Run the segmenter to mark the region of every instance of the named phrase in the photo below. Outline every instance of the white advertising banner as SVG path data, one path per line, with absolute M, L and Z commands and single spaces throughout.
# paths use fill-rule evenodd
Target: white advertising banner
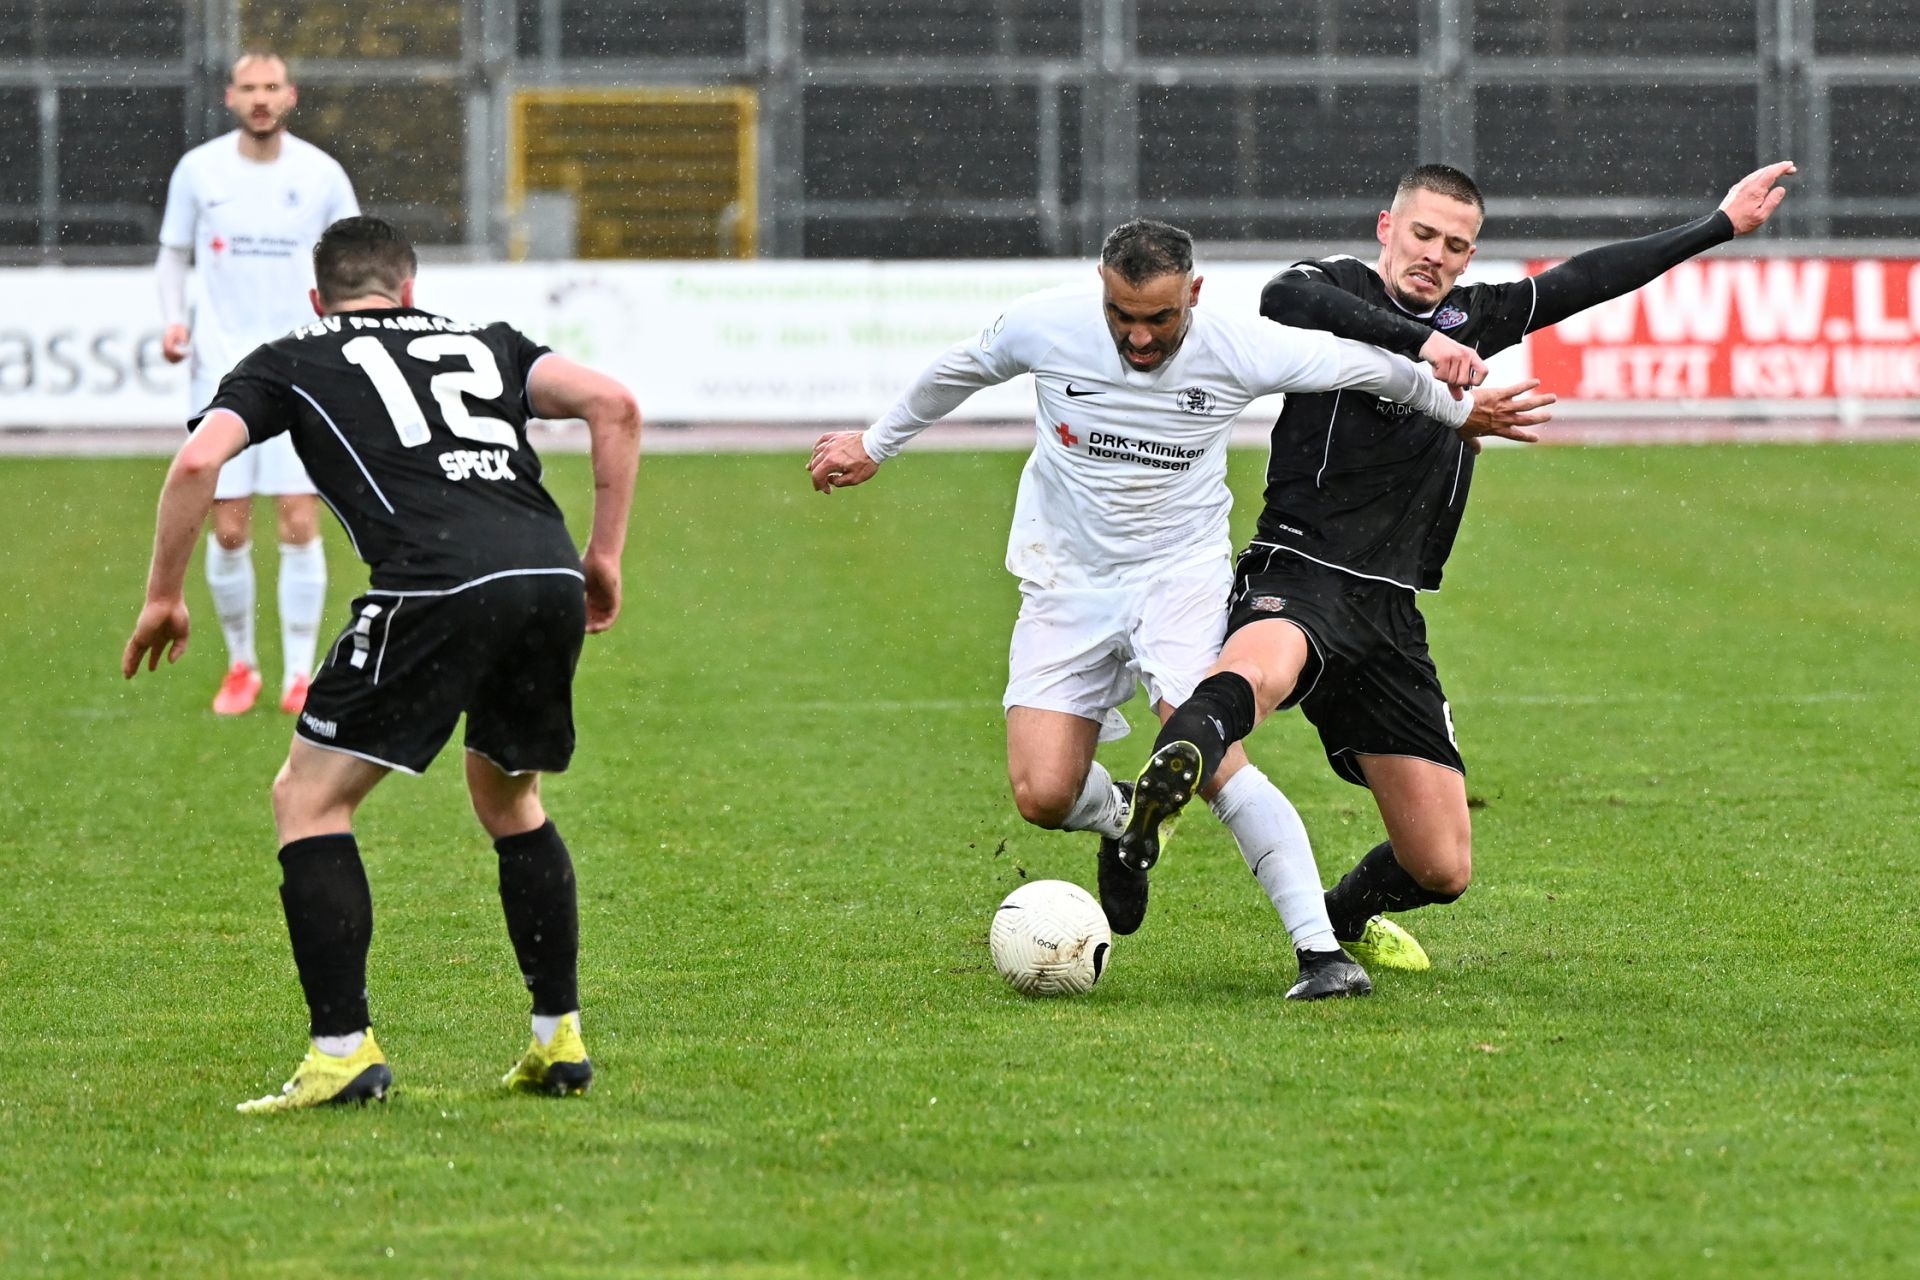
M 634 389 L 649 419 L 662 423 L 789 422 L 863 424 L 881 413 L 913 375 L 943 349 L 991 323 L 1005 303 L 1029 291 L 1095 277 L 1091 261 L 428 264 L 420 275 L 417 301 L 426 309 L 469 320 L 506 319 L 540 342 L 617 376 Z M 50 268 L 0 269 L 0 428 L 154 427 L 181 423 L 190 411 L 185 367 L 165 364 L 160 352 L 160 316 L 150 268 Z M 1201 305 L 1255 313 L 1260 289 L 1277 264 L 1205 263 Z M 1027 419 L 1032 411 L 1030 386 L 1024 379 L 975 395 L 956 417 L 1003 421 Z M 1476 263 L 1476 278 L 1512 278 L 1522 270 L 1518 263 Z M 1516 352 L 1500 372 L 1523 367 Z

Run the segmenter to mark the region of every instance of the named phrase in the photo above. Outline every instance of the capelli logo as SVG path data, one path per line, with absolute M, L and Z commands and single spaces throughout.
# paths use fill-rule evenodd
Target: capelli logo
M 337 723 L 330 720 L 321 720 L 309 713 L 303 711 L 300 717 L 301 723 L 317 736 L 330 740 L 334 739 L 337 734 Z

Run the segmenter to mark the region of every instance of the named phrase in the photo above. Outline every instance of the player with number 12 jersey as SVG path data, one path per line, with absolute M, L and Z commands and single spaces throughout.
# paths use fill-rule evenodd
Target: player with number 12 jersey
M 229 409 L 247 424 L 250 444 L 287 431 L 313 479 L 370 569 L 370 595 L 449 592 L 488 578 L 528 574 L 581 574 L 580 564 L 560 511 L 541 483 L 541 464 L 526 440 L 528 377 L 548 350 L 504 322 L 476 326 L 405 306 L 328 315 L 257 349 L 227 375 L 206 410 Z

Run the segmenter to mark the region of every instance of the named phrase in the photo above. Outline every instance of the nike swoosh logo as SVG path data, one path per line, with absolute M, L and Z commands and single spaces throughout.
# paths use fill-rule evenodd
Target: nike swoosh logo
M 220 199 L 206 201 L 206 207 L 210 208 L 225 204 L 231 201 L 234 197 L 225 197 Z
M 1070 381 L 1066 387 L 1066 394 L 1071 398 L 1081 398 L 1100 395 L 1102 392 L 1091 390 L 1077 390 Z

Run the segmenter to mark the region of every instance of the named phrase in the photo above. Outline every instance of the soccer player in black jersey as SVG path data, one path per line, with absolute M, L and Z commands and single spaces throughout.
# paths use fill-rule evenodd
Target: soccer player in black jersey
M 1158 826 L 1209 778 L 1227 750 L 1274 710 L 1298 705 L 1319 732 L 1330 764 L 1342 778 L 1371 789 L 1389 837 L 1366 854 L 1326 896 L 1335 935 L 1365 966 L 1425 969 L 1429 961 L 1417 941 L 1378 914 L 1453 901 L 1467 889 L 1471 871 L 1471 820 L 1451 715 L 1428 650 L 1416 593 L 1437 589 L 1463 513 L 1478 445 L 1440 424 L 1373 399 L 1337 393 L 1289 396 L 1273 430 L 1264 506 L 1254 538 L 1238 559 L 1227 641 L 1210 674 L 1165 724 L 1135 791 L 1135 809 L 1120 852 L 1130 866 L 1150 867 L 1158 852 Z M 1461 286 L 1485 213 L 1481 194 L 1467 174 L 1445 165 L 1422 165 L 1401 178 L 1391 208 L 1378 215 L 1379 258 L 1373 268 L 1349 256 L 1298 262 L 1279 273 L 1263 292 L 1261 312 L 1277 322 L 1321 329 L 1407 354 L 1441 331 L 1486 357 L 1559 320 L 1646 284 L 1689 257 L 1764 225 L 1786 194 L 1777 183 L 1795 167 L 1780 161 L 1736 182 L 1714 213 L 1679 227 L 1584 252 L 1539 275 L 1510 283 Z M 1528 442 L 1553 397 L 1541 395 L 1499 435 Z
M 370 584 L 316 675 L 272 794 L 283 872 L 281 895 L 314 1043 L 282 1093 L 239 1105 L 247 1113 L 383 1098 L 393 1077 L 369 1026 L 366 969 L 373 920 L 369 888 L 351 825 L 357 806 L 390 771 L 424 772 L 465 714 L 465 774 L 474 810 L 498 852 L 500 893 L 511 941 L 533 1003 L 533 1043 L 503 1082 L 512 1089 L 559 1094 L 584 1092 L 593 1074 L 578 1028 L 576 891 L 569 851 L 540 803 L 539 774 L 566 769 L 575 746 L 570 689 L 584 634 L 609 629 L 620 611 L 622 554 L 635 479 L 641 416 L 622 384 L 551 352 L 504 323 L 466 324 L 414 308 L 415 254 L 402 233 L 378 218 L 354 217 L 331 224 L 314 250 L 316 322 L 258 348 L 227 374 L 172 464 L 161 495 L 146 602 L 123 655 L 123 675 L 180 658 L 189 636 L 181 584 L 222 463 L 250 444 L 285 432 L 370 571 Z M 596 496 L 586 551 L 577 553 L 525 434 L 529 416 L 587 420 Z

